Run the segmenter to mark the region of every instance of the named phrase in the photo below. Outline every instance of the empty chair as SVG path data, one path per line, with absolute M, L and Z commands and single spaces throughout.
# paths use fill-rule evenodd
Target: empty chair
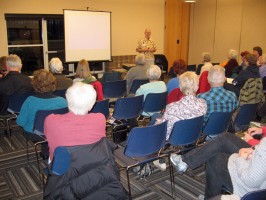
M 114 81 L 121 80 L 121 73 L 119 72 L 104 72 L 102 79 L 102 82 L 103 86 L 104 86 L 106 82 L 110 81 Z
M 215 137 L 219 134 L 227 131 L 228 128 L 231 121 L 231 118 L 233 113 L 231 112 L 215 112 L 211 113 L 203 129 L 203 134 L 209 138 L 211 138 Z
M 128 191 L 131 198 L 131 190 L 130 183 L 129 170 L 137 166 L 140 166 L 166 156 L 168 155 L 159 155 L 160 150 L 164 147 L 165 143 L 166 136 L 166 132 L 167 120 L 161 124 L 143 127 L 137 127 L 132 129 L 129 135 L 126 146 L 125 148 L 118 148 L 114 153 L 116 161 L 120 167 L 126 169 L 128 185 Z M 169 167 L 170 178 L 173 193 L 172 171 Z
M 165 110 L 167 98 L 167 90 L 166 92 L 160 93 L 151 93 L 147 94 L 147 95 L 144 101 L 143 107 L 143 111 L 142 115 L 149 116 L 150 116 L 154 113 L 159 113 L 163 111 L 164 108 Z
M 118 98 L 122 97 L 126 95 L 126 80 L 119 80 L 117 81 L 107 81 L 103 86 L 104 99 L 105 98 Z
M 98 101 L 96 102 L 90 112 L 95 113 L 102 113 L 105 117 L 107 120 L 109 117 L 109 99 L 104 99 L 106 100 Z
M 173 90 L 169 93 L 171 94 L 168 94 L 167 99 L 167 104 L 171 104 L 170 103 L 178 101 L 184 96 L 180 89 L 181 88 L 177 88 Z
M 144 84 L 149 83 L 149 79 L 137 79 L 133 80 L 133 82 L 129 92 L 129 94 L 135 94 L 137 90 L 138 90 L 140 86 Z
M 119 143 L 125 140 L 126 140 L 128 131 L 135 126 L 136 126 L 136 118 L 141 114 L 143 106 L 143 95 L 138 96 L 124 98 L 121 98 L 117 99 L 117 101 L 115 105 L 114 110 L 112 117 L 116 120 L 114 124 L 112 124 L 113 130 L 113 140 L 115 143 Z
M 196 72 L 196 64 L 191 64 L 193 65 L 188 65 L 187 67 L 187 71 L 191 71 Z
M 233 125 L 234 123 L 234 131 L 236 132 L 244 130 L 247 130 L 249 126 L 251 121 L 255 119 L 256 115 L 256 112 L 258 107 L 258 103 L 254 104 L 245 104 L 240 106 L 238 110 L 238 112 L 235 119 Z

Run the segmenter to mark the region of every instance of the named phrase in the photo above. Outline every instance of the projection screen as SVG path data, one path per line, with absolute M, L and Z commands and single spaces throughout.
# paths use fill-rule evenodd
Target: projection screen
M 68 10 L 64 10 L 64 18 L 65 40 L 65 56 L 66 62 L 76 62 L 82 59 L 85 59 L 89 61 L 111 61 L 111 13 L 103 11 L 90 11 Z

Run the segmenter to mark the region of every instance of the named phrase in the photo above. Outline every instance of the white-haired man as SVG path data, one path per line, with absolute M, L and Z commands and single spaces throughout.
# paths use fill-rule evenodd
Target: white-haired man
M 69 88 L 73 83 L 73 82 L 70 78 L 66 78 L 64 74 L 62 74 L 63 69 L 63 65 L 61 60 L 59 58 L 55 57 L 56 58 L 52 58 L 49 63 L 49 68 L 50 70 L 56 78 L 57 80 L 57 86 L 56 90 L 63 90 Z
M 223 86 L 226 79 L 225 74 L 225 69 L 219 65 L 215 65 L 209 69 L 208 78 L 208 82 L 210 83 L 211 87 L 211 88 L 208 92 L 199 94 L 198 97 L 204 99 L 206 99 L 205 100 L 207 104 L 207 112 L 204 118 L 205 123 L 208 119 L 209 115 L 213 112 L 230 112 L 234 111 L 237 107 L 238 105 L 238 101 L 236 96 L 233 92 L 226 90 Z
M 92 108 L 95 103 L 96 99 L 96 92 L 92 86 L 81 82 L 77 82 L 67 89 L 66 96 L 67 101 L 68 105 L 69 113 L 61 115 L 57 115 L 53 114 L 48 116 L 45 121 L 44 128 L 44 133 L 47 139 L 50 150 L 50 160 L 52 160 L 54 151 L 56 147 L 61 146 L 70 146 L 90 144 L 94 143 L 100 140 L 101 138 L 106 137 L 105 131 L 106 125 L 106 121 L 104 115 L 100 113 L 88 113 Z
M 24 93 L 28 92 L 33 91 L 33 86 L 32 88 L 31 80 L 28 76 L 21 74 L 22 64 L 20 57 L 14 54 L 10 54 L 6 59 L 7 75 L 4 77 L 0 79 L 0 114 L 5 116 L 8 104 L 8 96 L 13 94 L 16 93 Z

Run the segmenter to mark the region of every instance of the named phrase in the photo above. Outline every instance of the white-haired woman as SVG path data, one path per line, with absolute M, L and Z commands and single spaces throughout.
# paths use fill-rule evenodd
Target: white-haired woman
M 92 86 L 81 82 L 77 82 L 67 89 L 66 96 L 69 112 L 69 113 L 61 115 L 57 115 L 53 114 L 48 116 L 45 121 L 44 130 L 48 143 L 50 150 L 50 159 L 52 160 L 54 151 L 56 147 L 61 146 L 71 146 L 89 144 L 95 143 L 105 136 L 106 121 L 104 115 L 100 113 L 88 113 L 92 108 L 95 103 L 96 99 L 96 92 Z
M 49 63 L 49 68 L 50 70 L 56 78 L 57 82 L 57 85 L 56 90 L 64 90 L 70 87 L 73 83 L 73 82 L 70 78 L 66 78 L 64 74 L 62 74 L 63 70 L 63 66 L 62 61 L 57 57 L 55 57 L 51 59 Z
M 201 69 L 200 73 L 201 75 L 204 71 L 208 71 L 212 66 L 210 53 L 208 52 L 203 52 L 201 56 L 202 60 L 202 61 L 204 64 Z
M 166 92 L 167 90 L 166 84 L 162 81 L 159 81 L 159 80 L 161 76 L 161 69 L 156 65 L 150 65 L 150 67 L 148 67 L 146 74 L 149 79 L 150 82 L 146 84 L 140 86 L 140 88 L 136 91 L 136 95 L 144 95 L 144 99 L 145 99 L 147 94 L 152 93 L 159 93 Z M 148 113 L 141 113 L 145 116 L 149 116 L 153 114 L 152 113 L 146 114 Z

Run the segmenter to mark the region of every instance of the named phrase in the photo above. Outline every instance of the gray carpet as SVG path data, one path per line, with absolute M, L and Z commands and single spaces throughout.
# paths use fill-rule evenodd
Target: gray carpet
M 42 194 L 43 188 L 39 177 L 33 145 L 30 141 L 28 144 L 30 145 L 29 151 L 30 153 L 29 158 L 29 162 L 27 161 L 26 146 L 26 140 L 20 129 L 14 130 L 11 139 L 11 146 L 10 143 L 10 139 L 4 134 L 3 129 L 0 128 L 0 200 L 5 199 L 18 199 L 35 200 L 42 199 Z M 154 169 L 154 173 L 145 179 L 140 178 L 137 174 L 132 173 L 130 174 L 133 199 L 140 200 L 148 200 L 171 199 L 171 187 L 168 168 L 166 171 L 162 172 L 155 168 Z M 203 166 L 195 170 L 188 170 L 185 174 L 181 175 L 175 174 L 175 199 L 186 200 L 190 200 L 197 199 L 198 195 L 204 193 L 204 166 Z M 120 179 L 125 188 L 127 189 L 126 171 L 121 171 L 120 175 Z M 45 167 L 46 163 L 41 160 L 41 167 Z

